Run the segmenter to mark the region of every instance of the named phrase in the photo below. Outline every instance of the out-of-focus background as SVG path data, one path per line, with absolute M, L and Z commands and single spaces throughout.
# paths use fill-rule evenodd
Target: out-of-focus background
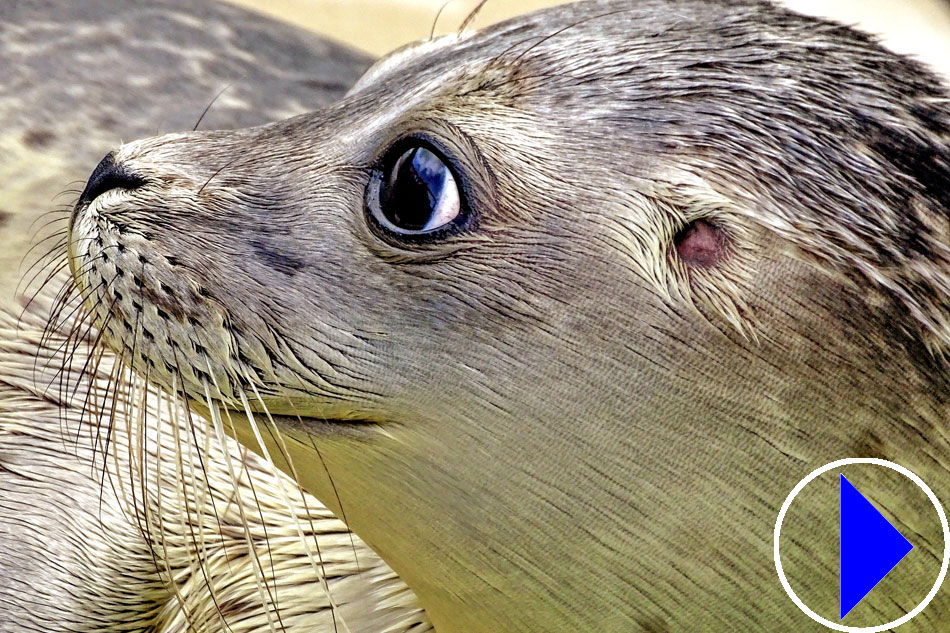
M 445 5 L 435 29 L 436 34 L 455 31 L 479 0 L 453 0 L 447 3 L 443 0 L 229 0 L 234 3 L 293 23 L 344 42 L 378 56 L 406 43 L 428 37 L 441 7 Z M 833 18 L 882 36 L 886 44 L 898 52 L 914 54 L 941 72 L 950 82 L 950 0 L 784 0 L 784 4 L 800 12 Z M 543 7 L 564 3 L 564 0 L 488 0 L 476 23 L 480 26 Z

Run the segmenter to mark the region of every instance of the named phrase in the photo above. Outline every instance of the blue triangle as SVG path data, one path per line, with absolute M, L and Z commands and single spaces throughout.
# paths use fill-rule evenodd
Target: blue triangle
M 843 475 L 840 475 L 840 620 L 845 617 L 914 547 Z

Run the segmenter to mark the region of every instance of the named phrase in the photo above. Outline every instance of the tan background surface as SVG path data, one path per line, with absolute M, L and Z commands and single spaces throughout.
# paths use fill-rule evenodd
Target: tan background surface
M 381 55 L 403 44 L 428 37 L 436 15 L 445 0 L 229 0 L 235 3 L 291 22 L 356 46 L 376 55 Z M 802 12 L 834 18 L 881 35 L 889 46 L 897 51 L 915 54 L 940 70 L 950 79 L 950 0 L 785 0 L 785 4 Z M 524 12 L 564 2 L 564 0 L 489 0 L 475 24 L 481 26 Z M 436 33 L 444 33 L 454 31 L 479 0 L 451 0 L 439 18 Z

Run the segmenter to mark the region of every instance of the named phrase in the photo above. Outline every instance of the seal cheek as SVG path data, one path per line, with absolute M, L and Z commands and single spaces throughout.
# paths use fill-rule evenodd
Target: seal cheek
M 726 237 L 721 229 L 707 221 L 700 219 L 692 222 L 682 229 L 674 238 L 674 243 L 677 254 L 681 261 L 687 265 L 708 268 L 716 266 L 723 258 L 725 254 Z

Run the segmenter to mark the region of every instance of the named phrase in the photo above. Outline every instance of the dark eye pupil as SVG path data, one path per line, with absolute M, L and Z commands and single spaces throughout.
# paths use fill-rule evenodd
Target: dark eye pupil
M 394 226 L 407 231 L 422 231 L 430 223 L 441 199 L 450 176 L 448 168 L 436 154 L 422 147 L 416 147 L 402 154 L 390 171 L 380 191 L 380 206 L 383 214 Z

